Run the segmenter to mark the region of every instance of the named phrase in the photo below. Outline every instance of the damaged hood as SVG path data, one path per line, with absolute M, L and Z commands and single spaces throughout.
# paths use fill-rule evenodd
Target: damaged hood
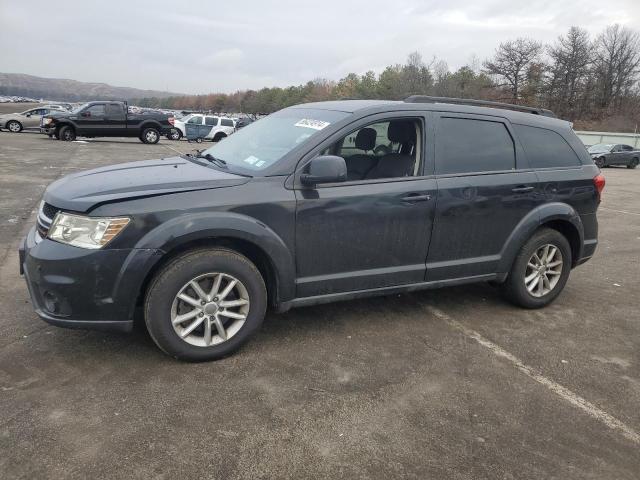
M 120 164 L 84 171 L 66 176 L 52 183 L 47 189 L 44 195 L 44 201 L 60 209 L 84 212 L 101 203 L 181 192 L 212 189 L 239 185 L 247 182 L 251 178 L 225 172 L 195 163 L 180 157 L 174 157 L 165 159 L 141 161 Z

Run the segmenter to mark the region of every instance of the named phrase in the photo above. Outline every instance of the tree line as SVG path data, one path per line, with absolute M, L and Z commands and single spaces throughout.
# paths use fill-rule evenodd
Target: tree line
M 269 113 L 294 104 L 347 98 L 356 99 L 401 99 L 413 94 L 483 99 L 549 108 L 561 118 L 572 121 L 577 129 L 637 131 L 640 120 L 640 35 L 635 31 L 616 24 L 605 28 L 599 35 L 592 37 L 582 28 L 572 27 L 554 42 L 546 45 L 529 38 L 518 38 L 500 43 L 492 57 L 481 63 L 475 56 L 464 66 L 452 72 L 445 60 L 435 58 L 428 62 L 417 52 L 410 53 L 405 63 L 388 66 L 380 74 L 370 71 L 363 74 L 350 73 L 338 81 L 319 78 L 298 86 L 266 88 L 242 91 L 229 94 L 220 93 L 163 98 L 147 98 L 137 101 L 140 106 L 190 110 L 209 110 L 219 112 Z

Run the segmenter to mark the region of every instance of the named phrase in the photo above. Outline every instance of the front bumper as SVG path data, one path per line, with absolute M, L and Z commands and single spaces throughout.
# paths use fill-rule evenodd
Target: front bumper
M 132 330 L 135 306 L 146 275 L 159 257 L 157 250 L 145 249 L 109 249 L 91 250 L 74 247 L 45 239 L 36 243 L 36 231 L 33 227 L 20 247 L 20 271 L 24 274 L 34 309 L 41 319 L 46 322 L 60 327 L 123 331 Z

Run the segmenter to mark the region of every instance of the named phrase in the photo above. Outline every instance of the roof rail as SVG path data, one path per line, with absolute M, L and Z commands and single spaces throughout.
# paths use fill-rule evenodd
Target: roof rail
M 481 100 L 457 98 L 441 97 L 422 95 L 412 95 L 404 99 L 404 102 L 409 103 L 443 103 L 474 106 L 480 106 L 505 109 L 540 115 L 554 118 L 558 118 L 551 110 L 540 108 L 531 107 L 505 103 L 485 100 Z

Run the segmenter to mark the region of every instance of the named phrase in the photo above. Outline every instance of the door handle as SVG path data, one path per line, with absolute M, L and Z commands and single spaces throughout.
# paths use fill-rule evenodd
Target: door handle
M 517 193 L 525 193 L 530 192 L 534 190 L 534 187 L 532 186 L 526 186 L 522 185 L 512 189 L 512 192 Z
M 431 195 L 427 194 L 410 194 L 400 199 L 404 202 L 411 203 L 418 202 L 427 201 L 431 199 Z

